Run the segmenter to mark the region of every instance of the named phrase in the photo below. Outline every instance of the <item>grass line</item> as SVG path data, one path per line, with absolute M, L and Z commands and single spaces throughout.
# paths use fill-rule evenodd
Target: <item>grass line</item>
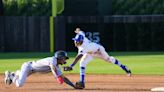
M 133 74 L 137 74 L 156 75 L 164 75 L 164 52 L 112 52 L 114 53 L 109 53 L 118 59 L 119 60 L 124 64 L 126 65 L 132 70 Z M 28 61 L 32 60 L 36 60 L 53 55 L 53 53 L 0 53 L 0 73 L 2 73 L 6 70 L 15 71 L 15 70 L 20 69 L 22 63 Z M 86 73 L 93 74 L 125 74 L 118 66 L 114 65 L 97 58 L 95 58 L 88 64 L 86 69 Z M 71 57 L 70 58 L 67 62 L 67 65 L 70 65 L 74 59 L 76 53 L 69 52 L 71 53 L 67 54 Z M 79 62 L 74 68 L 74 70 L 70 72 L 63 72 L 66 73 L 79 73 Z

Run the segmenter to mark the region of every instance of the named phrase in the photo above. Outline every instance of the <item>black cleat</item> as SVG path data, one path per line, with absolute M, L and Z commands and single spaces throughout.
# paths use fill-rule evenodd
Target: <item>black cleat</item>
M 122 68 L 126 73 L 128 77 L 129 75 L 129 78 L 132 74 L 130 69 L 126 66 L 122 66 Z
M 11 73 L 9 71 L 5 71 L 5 84 L 8 85 L 12 84 L 12 80 L 10 76 L 11 76 Z
M 76 85 L 76 89 L 84 89 L 85 87 L 85 83 L 80 81 L 78 82 L 76 82 L 75 87 Z

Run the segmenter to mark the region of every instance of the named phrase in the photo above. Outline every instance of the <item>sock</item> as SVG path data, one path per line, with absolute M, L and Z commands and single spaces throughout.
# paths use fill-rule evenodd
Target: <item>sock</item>
M 128 72 L 128 70 L 125 65 L 121 64 L 118 60 L 113 57 L 110 57 L 110 61 L 114 64 L 120 67 L 122 67 L 120 68 L 126 72 Z
M 115 60 L 115 64 L 121 67 L 122 65 L 116 58 Z
M 127 73 L 129 73 L 129 70 L 126 66 L 122 65 L 121 64 L 121 68 Z
M 85 73 L 85 67 L 80 67 L 80 81 L 84 83 Z
M 121 67 L 122 65 L 118 60 L 113 57 L 110 57 L 110 62 L 112 62 L 112 63 L 117 65 Z

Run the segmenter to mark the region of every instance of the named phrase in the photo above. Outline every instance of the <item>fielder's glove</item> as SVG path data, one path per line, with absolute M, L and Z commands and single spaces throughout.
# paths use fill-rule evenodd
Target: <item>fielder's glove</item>
M 75 89 L 84 89 L 85 88 L 85 84 L 82 82 L 76 82 L 75 85 Z
M 73 68 L 69 66 L 64 66 L 63 69 L 64 67 L 64 71 L 69 71 L 73 70 Z

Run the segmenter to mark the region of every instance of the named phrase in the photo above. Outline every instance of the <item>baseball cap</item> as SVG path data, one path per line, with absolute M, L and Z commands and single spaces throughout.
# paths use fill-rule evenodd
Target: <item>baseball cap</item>
M 74 39 L 73 37 L 72 40 L 76 41 L 77 42 L 83 41 L 84 37 L 81 35 L 77 34 Z

